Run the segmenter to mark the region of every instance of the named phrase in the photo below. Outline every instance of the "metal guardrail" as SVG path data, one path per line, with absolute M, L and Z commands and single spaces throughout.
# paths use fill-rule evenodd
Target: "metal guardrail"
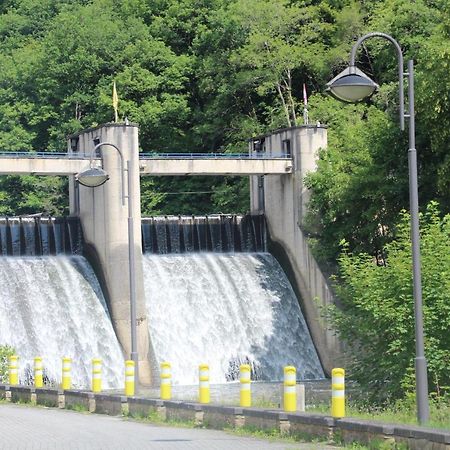
M 241 153 L 171 153 L 141 153 L 138 158 L 142 160 L 153 159 L 242 159 L 249 160 L 258 159 L 256 160 L 265 159 L 291 159 L 291 157 L 286 154 L 273 156 L 271 155 L 260 153 L 254 153 L 250 154 L 246 153 L 243 154 Z
M 79 160 L 81 159 L 86 160 L 90 160 L 89 155 L 79 154 L 73 154 L 58 152 L 0 152 L 0 158 L 13 158 L 20 159 L 18 158 L 35 159 L 74 159 Z M 99 159 L 98 157 L 93 159 Z
M 251 160 L 273 160 L 286 159 L 290 160 L 291 156 L 284 154 L 274 156 L 262 153 L 243 154 L 239 153 L 235 154 L 231 153 L 139 153 L 139 160 L 166 159 L 228 159 Z M 0 152 L 0 158 L 9 158 L 44 159 L 64 159 L 89 160 L 91 156 L 82 153 L 50 152 Z M 98 157 L 94 157 L 94 159 L 101 159 Z

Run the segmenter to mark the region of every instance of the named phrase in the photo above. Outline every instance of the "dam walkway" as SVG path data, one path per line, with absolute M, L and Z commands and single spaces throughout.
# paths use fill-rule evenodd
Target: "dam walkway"
M 141 176 L 217 175 L 279 175 L 293 173 L 293 159 L 287 155 L 274 156 L 265 154 L 198 153 L 139 153 L 139 171 Z M 43 175 L 64 176 L 73 175 L 80 172 L 88 167 L 89 155 L 74 153 L 50 152 L 0 152 L 0 175 Z M 101 165 L 100 157 L 93 158 L 95 166 Z

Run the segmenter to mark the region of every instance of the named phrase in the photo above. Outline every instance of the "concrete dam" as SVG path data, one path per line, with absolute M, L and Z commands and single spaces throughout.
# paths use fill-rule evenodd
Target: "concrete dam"
M 84 388 L 88 385 L 90 360 L 97 356 L 104 360 L 106 388 L 119 388 L 123 382 L 123 362 L 131 353 L 130 287 L 129 264 L 133 262 L 135 283 L 137 350 L 141 384 L 156 385 L 159 379 L 158 366 L 164 360 L 172 363 L 174 384 L 196 384 L 199 363 L 209 362 L 213 384 L 236 380 L 240 363 L 250 363 L 254 380 L 281 380 L 283 365 L 297 366 L 299 379 L 321 379 L 339 358 L 338 344 L 319 313 L 319 305 L 334 301 L 328 284 L 309 251 L 301 226 L 307 204 L 308 193 L 302 188 L 302 176 L 313 168 L 315 151 L 326 144 L 326 129 L 318 127 L 297 127 L 250 140 L 249 153 L 264 152 L 275 155 L 289 152 L 290 169 L 286 172 L 263 174 L 259 165 L 251 177 L 251 215 L 176 216 L 140 218 L 139 176 L 155 176 L 148 159 L 143 166 L 139 158 L 138 130 L 136 125 L 109 124 L 69 137 L 68 154 L 86 158 L 100 141 L 105 145 L 95 156 L 95 165 L 100 165 L 109 173 L 109 181 L 97 188 L 87 188 L 76 183 L 75 174 L 69 175 L 70 217 L 63 219 L 39 218 L 0 218 L 0 315 L 0 343 L 14 346 L 22 359 L 21 378 L 31 377 L 31 358 L 43 355 L 49 381 L 58 379 L 62 355 L 74 359 L 74 384 Z M 110 151 L 108 144 L 117 146 L 123 155 Z M 134 247 L 132 262 L 129 243 Z

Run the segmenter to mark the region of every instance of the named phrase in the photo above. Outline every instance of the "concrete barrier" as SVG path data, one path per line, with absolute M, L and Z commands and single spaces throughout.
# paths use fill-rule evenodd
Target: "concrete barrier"
M 0 400 L 9 401 L 11 400 L 11 396 L 10 387 L 9 385 L 0 385 Z
M 176 401 L 163 401 L 164 405 L 166 409 L 166 420 L 193 422 L 195 426 L 201 426 L 203 423 L 203 405 L 191 403 Z
M 35 388 L 30 386 L 10 386 L 9 389 L 11 393 L 11 401 L 17 403 L 30 403 L 32 400 L 32 394 L 34 394 L 34 400 L 35 398 Z
M 130 415 L 146 417 L 156 414 L 160 420 L 166 420 L 166 408 L 163 401 L 154 399 L 147 399 L 135 397 L 128 397 L 128 412 Z
M 319 438 L 332 441 L 334 439 L 335 423 L 335 419 L 326 415 L 305 413 L 293 413 L 291 414 L 287 414 L 287 420 L 289 421 L 291 434 L 310 438 Z
M 87 391 L 69 390 L 65 390 L 64 392 L 65 408 L 77 410 L 77 409 L 92 412 L 96 412 L 96 400 L 93 393 Z
M 39 388 L 35 388 L 36 398 L 36 403 L 43 406 L 63 408 L 65 407 L 64 395 L 64 391 L 62 391 L 55 389 Z
M 285 412 L 276 410 L 266 410 L 254 408 L 243 408 L 244 426 L 247 428 L 262 430 L 271 430 L 275 429 L 283 433 L 288 433 L 290 426 Z
M 116 416 L 121 415 L 126 415 L 129 411 L 128 404 L 126 396 L 115 395 L 99 394 L 95 394 L 95 409 L 95 413 L 98 413 Z
M 245 422 L 242 408 L 238 407 L 227 407 L 211 405 L 202 405 L 203 413 L 203 425 L 209 428 L 217 429 L 232 428 L 240 428 L 244 426 Z
M 72 408 L 76 405 L 87 405 L 87 411 L 115 415 L 125 414 L 138 415 L 151 418 L 152 414 L 157 414 L 160 420 L 193 421 L 196 426 L 204 426 L 215 429 L 247 427 L 252 429 L 275 430 L 301 438 L 317 438 L 331 442 L 354 442 L 367 443 L 378 440 L 392 445 L 401 444 L 412 450 L 450 450 L 450 431 L 407 425 L 386 424 L 374 421 L 350 419 L 335 419 L 327 415 L 303 413 L 286 413 L 280 410 L 266 410 L 258 408 L 244 408 L 210 405 L 178 401 L 166 401 L 136 397 L 127 397 L 119 395 L 97 394 L 90 392 L 71 390 L 61 391 L 54 389 L 35 388 L 27 386 L 18 386 L 0 385 L 0 399 L 15 401 L 30 401 L 34 393 L 38 405 Z

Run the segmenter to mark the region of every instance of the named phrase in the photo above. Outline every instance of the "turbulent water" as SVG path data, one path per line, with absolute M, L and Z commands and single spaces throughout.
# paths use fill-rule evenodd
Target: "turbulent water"
M 254 379 L 269 380 L 282 380 L 283 366 L 290 364 L 296 366 L 299 379 L 318 379 L 324 376 L 317 354 L 294 292 L 283 271 L 273 256 L 267 253 L 220 254 L 215 252 L 194 254 L 174 255 L 145 254 L 143 258 L 146 301 L 148 312 L 150 333 L 158 362 L 167 361 L 172 363 L 173 384 L 193 384 L 198 382 L 198 364 L 206 363 L 210 364 L 210 379 L 212 383 L 220 383 L 236 379 L 240 362 L 252 364 Z
M 91 369 L 91 360 L 98 357 L 103 360 L 103 388 L 117 388 L 123 385 L 123 355 L 112 326 L 100 287 L 91 267 L 82 256 L 44 256 L 42 257 L 0 257 L 0 344 L 8 344 L 14 347 L 20 358 L 20 375 L 22 382 L 30 381 L 29 376 L 35 355 L 43 357 L 45 373 L 52 382 L 60 382 L 62 357 L 72 357 L 72 380 L 75 387 L 86 388 L 90 386 Z

